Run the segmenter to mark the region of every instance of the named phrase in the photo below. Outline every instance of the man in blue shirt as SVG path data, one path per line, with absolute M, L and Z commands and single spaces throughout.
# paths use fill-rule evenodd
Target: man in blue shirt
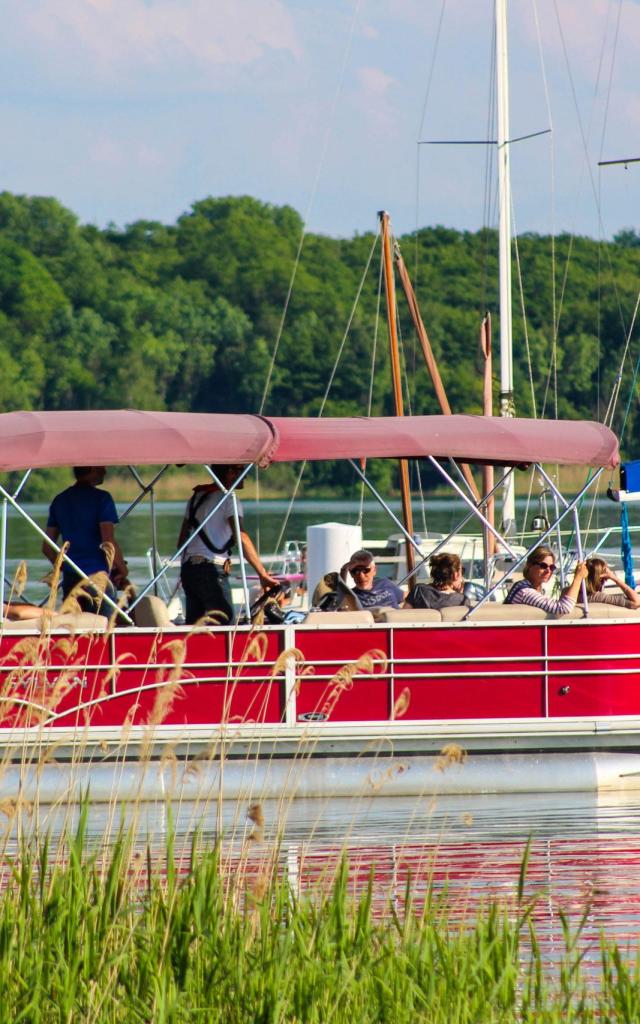
M 398 608 L 403 601 L 404 595 L 400 587 L 387 578 L 376 578 L 377 568 L 372 553 L 364 548 L 355 552 L 341 570 L 340 575 L 344 580 L 348 571 L 354 581 L 353 593 L 359 600 L 363 608 L 382 607 Z
M 54 541 L 61 540 L 68 543 L 68 556 L 88 576 L 103 572 L 111 576 L 105 591 L 113 600 L 116 596 L 115 586 L 121 588 L 127 585 L 127 565 L 115 537 L 114 527 L 119 522 L 114 500 L 108 491 L 99 489 L 106 475 L 105 467 L 88 467 L 74 467 L 75 483 L 55 497 L 50 506 L 46 534 Z M 63 563 L 62 585 L 64 599 L 83 580 L 68 564 Z M 81 588 L 88 592 L 78 596 L 81 609 L 95 611 L 102 595 L 86 584 Z M 57 551 L 45 540 L 42 549 L 45 556 L 55 565 Z M 112 564 L 109 563 L 105 547 L 112 556 Z

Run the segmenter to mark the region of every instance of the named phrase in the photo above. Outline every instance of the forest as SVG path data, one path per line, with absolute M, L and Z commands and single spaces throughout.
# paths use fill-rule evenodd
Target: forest
M 303 222 L 294 208 L 269 205 L 249 197 L 204 198 L 172 224 L 140 220 L 125 227 L 84 225 L 54 198 L 20 196 L 0 193 L 0 409 L 113 408 L 132 407 L 174 410 L 258 412 L 282 415 L 318 415 L 331 380 L 322 415 L 389 414 L 393 412 L 384 303 L 380 298 L 380 245 L 363 277 L 375 240 L 367 234 L 344 240 L 307 233 L 300 250 Z M 640 285 L 640 235 L 625 228 L 609 243 L 582 237 L 523 235 L 514 244 L 514 366 L 518 415 L 602 419 L 618 372 Z M 491 310 L 494 338 L 499 335 L 496 231 L 461 232 L 436 225 L 397 239 L 410 273 L 453 411 L 479 413 L 482 393 L 477 339 L 483 313 Z M 397 293 L 407 407 L 417 414 L 439 411 L 403 297 Z M 613 429 L 624 430 L 624 451 L 631 458 L 638 419 L 634 373 L 640 350 L 633 331 Z M 339 481 L 335 469 L 316 465 L 310 475 L 310 487 Z M 500 372 L 496 348 L 493 377 Z

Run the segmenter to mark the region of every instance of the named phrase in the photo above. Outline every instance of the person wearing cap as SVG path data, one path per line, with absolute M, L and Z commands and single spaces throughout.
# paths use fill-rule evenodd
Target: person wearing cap
M 359 600 L 363 608 L 382 607 L 399 608 L 404 596 L 401 588 L 390 580 L 382 577 L 377 577 L 377 567 L 372 553 L 364 548 L 355 552 L 341 570 L 340 575 L 344 581 L 348 572 L 354 581 L 353 593 Z
M 195 534 L 182 554 L 181 579 L 186 599 L 186 624 L 194 624 L 207 615 L 214 615 L 223 623 L 230 623 L 235 617 L 229 580 L 231 551 L 235 540 L 235 524 L 231 499 L 222 503 L 199 532 L 195 532 L 221 499 L 221 491 L 215 481 L 196 486 L 187 504 L 178 539 L 179 549 L 191 534 Z M 242 506 L 238 500 L 237 506 L 240 523 L 240 540 L 244 557 L 255 570 L 263 589 L 277 585 L 279 581 L 267 572 L 250 537 L 242 527 Z M 236 465 L 211 465 L 211 469 L 226 490 L 234 484 L 244 467 Z

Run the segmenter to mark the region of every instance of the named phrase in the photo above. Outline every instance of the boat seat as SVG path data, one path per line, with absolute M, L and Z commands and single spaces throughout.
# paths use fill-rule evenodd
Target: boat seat
M 439 613 L 442 621 L 447 622 L 457 622 L 462 621 L 470 610 L 468 606 L 464 605 L 456 605 L 458 606 L 453 606 L 442 608 Z M 493 603 L 489 607 L 496 607 Z
M 522 604 L 514 605 L 508 605 L 492 602 L 488 602 L 476 608 L 468 621 L 473 622 L 546 620 L 548 616 L 546 612 L 541 609 Z M 457 622 L 462 620 L 470 609 L 459 606 L 441 609 L 442 622 Z
M 616 606 L 597 602 L 589 603 L 588 610 L 588 618 L 593 619 L 628 618 L 635 619 L 640 623 L 640 609 L 636 609 Z M 581 612 L 583 613 L 582 606 L 578 606 Z
M 53 614 L 46 628 L 51 630 L 64 629 L 71 633 L 80 632 L 105 632 L 108 627 L 108 620 L 106 616 L 96 614 L 88 612 L 71 613 L 67 612 L 62 612 Z M 0 632 L 18 632 L 41 633 L 43 620 L 38 618 L 27 620 L 3 620 L 0 624 Z
M 401 609 L 387 608 L 379 610 L 383 613 L 380 617 L 382 622 L 399 624 L 404 623 L 442 622 L 440 611 L 435 609 L 421 609 L 405 608 Z
M 303 624 L 304 625 L 342 625 L 346 626 L 354 624 L 374 624 L 374 619 L 370 610 L 364 610 L 346 611 L 333 611 L 329 612 L 313 611 L 309 612 Z
M 158 596 L 149 594 L 141 598 L 138 604 L 133 608 L 132 615 L 134 622 L 137 627 L 162 627 L 172 625 L 168 608 L 165 602 Z

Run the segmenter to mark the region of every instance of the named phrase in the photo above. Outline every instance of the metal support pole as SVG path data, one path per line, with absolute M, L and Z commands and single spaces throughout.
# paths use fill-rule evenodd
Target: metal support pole
M 154 579 L 158 571 L 157 532 L 154 485 L 167 468 L 166 464 L 161 471 L 157 474 L 149 485 L 145 485 L 141 477 L 137 471 L 136 467 L 129 465 L 128 468 L 141 489 L 140 495 L 136 498 L 134 503 L 123 514 L 120 519 L 126 517 L 133 507 L 139 503 L 146 494 L 149 494 L 150 504 L 151 532 L 151 569 Z M 153 587 L 154 595 L 158 596 L 158 587 L 156 582 Z
M 467 612 L 465 619 L 469 618 L 474 612 L 479 607 L 489 600 L 491 596 L 505 580 L 509 578 L 527 559 L 529 552 L 546 540 L 564 518 L 576 508 L 586 492 L 599 477 L 603 470 L 599 469 L 596 473 L 584 486 L 563 511 L 556 522 L 552 523 L 546 531 L 536 539 L 536 543 L 526 551 L 508 570 L 504 577 L 495 584 L 481 599 L 476 605 Z M 540 467 L 536 463 L 536 469 Z
M 417 572 L 427 560 L 438 553 L 445 548 L 451 539 L 465 527 L 468 522 L 477 517 L 477 509 L 474 508 L 457 524 L 453 530 L 430 551 L 428 555 L 422 557 L 418 564 L 414 568 L 413 573 Z M 485 507 L 487 502 L 502 485 L 502 480 L 499 480 L 493 487 L 489 493 L 483 498 L 478 507 L 481 508 Z M 408 579 L 409 574 L 399 581 L 400 586 Z M 508 471 L 513 472 L 513 467 Z
M 368 479 L 354 460 L 350 459 L 348 461 L 356 471 L 358 475 L 392 520 L 402 533 L 407 541 L 418 554 L 422 557 L 421 551 L 413 536 L 408 532 L 402 522 L 398 519 L 385 501 Z
M 238 508 L 237 495 L 234 493 L 231 497 L 233 509 L 234 524 L 240 559 L 240 568 L 243 590 L 245 605 L 245 610 L 247 622 L 251 622 L 250 609 L 251 605 L 249 591 L 247 582 L 246 565 L 241 539 L 241 526 Z
M 465 494 L 452 478 L 433 456 L 428 456 L 429 460 L 461 498 L 467 506 L 474 508 L 475 513 L 477 517 L 502 546 L 506 549 L 511 556 L 515 558 L 515 552 L 504 538 L 500 534 L 496 529 Z M 503 480 L 507 477 L 508 473 L 505 473 Z
M 134 467 L 130 466 L 128 467 L 134 477 L 141 487 L 141 492 L 127 508 L 119 516 L 119 520 L 123 521 L 153 488 L 157 482 L 169 467 L 167 464 L 153 477 L 151 482 L 147 485 L 144 484 Z
M 5 601 L 5 589 L 6 557 L 7 527 L 8 502 L 5 496 L 2 502 L 1 536 L 0 541 L 0 581 L 1 591 L 0 595 L 1 601 L 0 608 L 3 612 Z
M 181 555 L 186 548 L 221 506 L 236 489 L 252 468 L 252 464 L 248 464 L 238 478 L 229 489 L 222 496 L 220 501 L 215 505 L 198 526 L 171 557 L 156 575 L 137 596 L 130 606 L 131 611 L 139 602 L 166 573 L 169 569 Z M 211 476 L 216 480 L 215 476 L 207 466 L 207 468 Z M 221 486 L 217 480 L 218 486 Z
M 554 482 L 541 466 L 540 474 L 549 485 L 553 499 L 556 512 L 556 520 L 558 524 L 558 550 L 560 554 L 560 585 L 563 589 L 565 585 L 564 565 L 562 559 L 562 543 L 558 515 L 558 500 L 567 508 L 568 504 L 564 496 L 559 491 Z M 578 508 L 575 508 L 573 514 L 575 541 L 575 546 L 578 550 L 578 562 L 584 561 L 584 552 Z M 587 587 L 583 579 L 581 592 L 585 606 L 585 614 L 588 614 L 587 597 Z M 599 469 L 591 480 L 597 480 L 603 470 Z
M 17 499 L 20 493 L 30 476 L 32 471 L 30 468 L 25 473 L 13 495 L 14 498 Z
M 158 569 L 157 531 L 155 496 L 154 490 L 152 487 L 149 492 L 150 505 L 151 525 L 152 553 L 152 572 L 155 579 Z M 158 587 L 156 582 L 153 589 L 156 597 L 158 593 Z
M 45 531 L 41 528 L 4 488 L 0 484 L 0 493 L 8 502 L 32 527 L 58 554 L 62 553 L 61 547 L 47 535 Z M 112 600 L 108 594 L 104 593 L 101 598 L 126 621 L 129 625 L 133 625 L 133 622 L 129 615 Z M 66 553 L 63 553 L 62 557 L 65 564 L 69 565 L 79 576 L 82 579 L 91 582 L 89 576 L 80 569 Z

